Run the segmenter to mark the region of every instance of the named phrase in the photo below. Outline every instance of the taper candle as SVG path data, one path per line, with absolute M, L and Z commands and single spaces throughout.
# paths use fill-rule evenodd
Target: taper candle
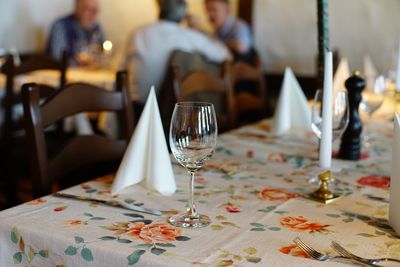
M 320 148 L 319 154 L 320 162 L 320 168 L 324 170 L 328 170 L 331 168 L 332 152 L 332 105 L 333 83 L 333 65 L 332 52 L 330 51 L 325 54 L 325 62 L 324 81 L 322 109 L 322 124 Z

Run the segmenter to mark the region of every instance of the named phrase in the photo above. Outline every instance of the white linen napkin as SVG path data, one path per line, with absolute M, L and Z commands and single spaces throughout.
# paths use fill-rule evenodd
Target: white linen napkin
M 311 131 L 311 111 L 306 98 L 291 68 L 287 67 L 285 70 L 284 79 L 274 116 L 272 132 L 276 134 L 291 133 L 303 133 L 307 131 Z
M 334 77 L 333 84 L 333 93 L 335 96 L 338 92 L 343 91 L 347 91 L 346 87 L 345 86 L 345 82 L 350 76 L 350 69 L 349 64 L 347 58 L 342 58 L 339 64 Z
M 400 234 L 400 193 L 399 195 L 400 189 L 400 166 L 397 161 L 400 156 L 400 118 L 396 112 L 394 122 L 394 129 L 392 149 L 392 158 L 390 188 L 390 192 L 389 215 L 389 223 L 392 228 L 396 231 L 396 233 Z
M 375 80 L 378 75 L 377 69 L 376 68 L 372 61 L 372 59 L 367 55 L 365 56 L 364 57 L 364 73 L 366 80 L 366 87 L 367 89 L 372 91 L 374 87 Z
M 144 109 L 137 126 L 134 134 L 131 140 L 118 170 L 112 186 L 112 195 L 127 187 L 143 181 L 146 187 L 155 189 L 164 195 L 172 195 L 176 189 L 176 185 L 171 162 L 163 129 L 154 87 L 152 87 Z

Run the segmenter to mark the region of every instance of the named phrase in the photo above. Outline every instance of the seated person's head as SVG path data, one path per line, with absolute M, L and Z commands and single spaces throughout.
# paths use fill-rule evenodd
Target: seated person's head
M 210 22 L 215 30 L 217 30 L 221 28 L 229 17 L 230 15 L 230 5 L 229 0 L 205 0 L 206 9 L 207 11 Z
M 89 30 L 93 28 L 96 25 L 97 21 L 97 16 L 99 11 L 99 7 L 98 0 L 76 0 L 75 10 L 75 14 L 82 28 Z
M 186 2 L 185 0 L 158 0 L 158 3 L 160 7 L 160 13 L 159 17 L 160 19 L 174 22 L 179 23 L 185 18 L 187 9 Z

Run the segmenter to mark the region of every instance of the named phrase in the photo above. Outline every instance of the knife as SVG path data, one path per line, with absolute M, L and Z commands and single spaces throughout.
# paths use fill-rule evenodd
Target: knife
M 374 196 L 369 194 L 367 194 L 363 195 L 370 199 L 377 201 L 383 202 L 385 203 L 389 203 L 389 200 L 385 198 L 381 197 Z
M 154 215 L 159 216 L 163 215 L 160 211 L 146 208 L 127 203 L 119 200 L 105 200 L 92 198 L 84 196 L 79 196 L 58 192 L 53 194 L 53 196 L 58 197 L 66 198 L 84 201 L 89 201 L 99 203 L 106 205 L 115 207 L 119 207 L 135 211 Z

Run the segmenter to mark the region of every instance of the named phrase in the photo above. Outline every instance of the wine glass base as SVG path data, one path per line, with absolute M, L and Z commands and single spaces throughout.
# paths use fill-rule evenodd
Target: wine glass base
M 198 215 L 198 216 L 194 218 L 185 212 L 184 214 L 180 214 L 172 216 L 168 219 L 168 222 L 173 225 L 178 227 L 185 228 L 200 228 L 208 226 L 211 222 L 211 220 L 208 216 L 204 215 Z

